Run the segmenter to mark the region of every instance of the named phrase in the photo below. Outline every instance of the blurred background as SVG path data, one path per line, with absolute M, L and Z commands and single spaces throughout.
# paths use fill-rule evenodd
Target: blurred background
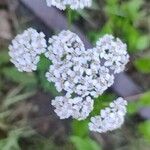
M 126 121 L 122 128 L 114 131 L 103 134 L 93 133 L 89 132 L 87 124 L 88 123 L 88 119 L 84 121 L 66 120 L 60 120 L 53 111 L 50 102 L 56 95 L 59 95 L 52 83 L 49 83 L 45 78 L 45 71 L 49 68 L 50 62 L 42 56 L 39 64 L 38 65 L 38 71 L 34 73 L 19 73 L 14 66 L 10 63 L 8 53 L 8 46 L 13 38 L 18 34 L 29 27 L 33 27 L 39 31 L 42 31 L 46 34 L 47 38 L 58 31 L 55 30 L 59 24 L 59 29 L 66 27 L 67 21 L 67 12 L 61 12 L 54 8 L 50 8 L 46 7 L 46 3 L 45 0 L 38 0 L 33 5 L 33 1 L 25 0 L 0 0 L 0 150 L 150 150 L 150 65 L 150 0 L 93 0 L 93 8 L 76 11 L 71 11 L 71 23 L 75 25 L 78 32 L 82 31 L 81 35 L 86 38 L 94 45 L 98 38 L 106 33 L 110 33 L 120 38 L 127 43 L 131 58 L 126 70 L 126 75 L 130 84 L 127 85 L 120 85 L 121 81 L 126 79 L 117 80 L 120 89 L 124 94 L 124 89 L 131 89 L 136 92 L 132 93 L 127 91 L 125 99 L 129 100 L 128 109 L 128 113 L 126 117 Z M 117 90 L 112 88 L 99 97 L 95 104 L 95 108 L 91 115 L 94 115 L 99 113 L 100 108 L 106 107 L 114 98 L 119 96 Z M 55 25 L 50 18 L 57 19 L 57 17 L 62 19 L 55 27 Z M 41 18 L 39 13 L 44 14 L 45 17 Z M 51 12 L 49 14 L 45 13 L 47 9 Z M 129 85 L 134 85 L 133 88 Z M 49 15 L 53 17 L 48 18 Z M 39 7 L 34 7 L 36 5 Z

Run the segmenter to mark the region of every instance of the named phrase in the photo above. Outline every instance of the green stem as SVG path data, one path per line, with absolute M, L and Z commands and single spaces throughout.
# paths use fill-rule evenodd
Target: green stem
M 70 8 L 68 8 L 67 11 L 67 15 L 68 25 L 68 29 L 71 29 L 72 21 L 72 12 Z

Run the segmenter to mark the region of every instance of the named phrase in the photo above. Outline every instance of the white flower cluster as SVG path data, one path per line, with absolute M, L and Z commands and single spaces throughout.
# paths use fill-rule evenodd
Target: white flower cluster
M 18 70 L 22 72 L 22 71 L 31 72 L 37 69 L 37 63 L 39 62 L 40 58 L 39 56 L 40 54 L 45 52 L 46 50 L 47 45 L 46 44 L 45 36 L 42 32 L 38 33 L 35 29 L 30 28 L 26 30 L 21 34 L 17 35 L 13 41 L 12 39 L 12 45 L 9 46 L 9 54 L 11 58 L 11 62 L 18 68 Z
M 83 43 L 79 37 L 74 33 L 70 31 L 66 31 L 64 30 L 57 35 L 53 36 L 49 39 L 49 45 L 48 50 L 44 55 L 52 61 L 52 65 L 50 66 L 49 70 L 46 74 L 47 80 L 50 82 L 54 82 L 56 88 L 59 92 L 63 91 L 67 94 L 63 97 L 61 96 L 52 101 L 52 105 L 55 107 L 55 111 L 61 119 L 67 118 L 72 116 L 74 118 L 79 119 L 77 120 L 85 119 L 93 109 L 93 102 L 92 98 L 97 97 L 102 94 L 105 90 L 113 84 L 114 80 L 114 73 L 117 73 L 123 70 L 129 58 L 126 49 L 126 45 L 122 43 L 119 39 L 115 40 L 113 36 L 107 35 L 99 39 L 95 48 L 86 50 Z M 88 96 L 88 104 L 86 100 L 85 100 Z
M 33 29 L 29 28 L 22 33 L 16 36 L 12 43 L 9 47 L 9 54 L 11 58 L 11 62 L 17 67 L 19 71 L 31 72 L 37 69 L 37 64 L 40 58 L 40 54 L 44 53 L 47 58 L 53 62 L 49 69 L 46 73 L 46 77 L 49 82 L 54 82 L 57 91 L 65 93 L 65 96 L 59 96 L 52 100 L 52 104 L 55 108 L 56 114 L 62 119 L 71 117 L 78 120 L 82 120 L 88 117 L 90 113 L 93 109 L 94 102 L 93 98 L 97 97 L 102 94 L 105 90 L 113 84 L 114 80 L 114 74 L 123 71 L 129 59 L 129 55 L 127 54 L 126 45 L 122 43 L 120 39 L 116 39 L 110 35 L 106 35 L 99 39 L 94 48 L 86 50 L 83 43 L 79 37 L 74 33 L 70 31 L 62 31 L 57 35 L 53 36 L 49 39 L 49 43 L 48 50 L 46 43 L 45 36 L 42 32 L 40 33 Z M 119 98 L 112 103 L 110 103 L 110 107 L 108 107 L 101 111 L 99 116 L 92 117 L 89 126 L 90 130 L 100 132 L 100 133 L 113 130 L 119 127 L 123 124 L 126 111 L 126 107 L 127 103 L 123 98 Z M 73 0 L 67 0 L 71 6 L 71 3 L 76 4 Z M 49 1 L 51 5 L 56 1 Z M 63 0 L 64 4 L 67 1 Z M 80 0 L 76 3 L 83 1 Z M 63 2 L 58 0 L 57 2 Z
M 55 112 L 60 118 L 61 119 L 65 119 L 70 117 L 74 118 L 78 120 L 82 120 L 89 116 L 89 114 L 93 109 L 93 103 L 94 103 L 92 99 L 90 98 L 92 97 L 84 97 L 86 98 L 78 97 L 68 99 L 67 97 L 63 96 L 59 96 L 54 99 L 56 100 L 52 100 L 52 104 L 55 108 Z
M 114 130 L 121 127 L 121 126 L 124 122 L 124 117 L 126 113 L 126 109 L 127 101 L 120 97 L 121 98 L 116 99 L 114 102 L 110 103 L 110 106 L 102 110 L 101 111 L 99 116 L 96 116 L 91 118 L 91 122 L 89 124 L 89 128 L 92 132 L 93 131 L 101 133 Z
M 49 70 L 46 74 L 46 76 L 49 82 L 54 82 L 56 87 L 56 88 L 59 92 L 63 90 L 66 92 L 66 95 L 69 99 L 72 95 L 73 94 L 77 94 L 78 96 L 85 97 L 87 96 L 96 97 L 103 93 L 107 88 L 113 84 L 114 80 L 114 76 L 110 74 L 110 73 L 109 69 L 104 66 L 99 65 L 101 64 L 100 59 L 98 56 L 99 54 L 94 50 L 96 49 L 90 49 L 86 51 L 84 46 L 82 42 L 77 35 L 69 31 L 62 31 L 58 36 L 54 36 L 48 40 L 50 45 L 48 48 L 48 51 L 45 55 L 52 61 L 53 65 L 50 66 Z
M 74 10 L 75 9 L 83 9 L 85 7 L 90 7 L 92 4 L 92 0 L 46 0 L 47 4 L 49 7 L 54 6 L 62 10 L 65 10 L 67 6 L 71 6 L 69 7 Z
M 104 65 L 113 71 L 115 72 L 113 73 L 119 73 L 125 69 L 125 65 L 127 64 L 129 60 L 129 56 L 127 52 L 127 48 L 126 44 L 122 43 L 122 41 L 118 38 L 115 39 L 112 35 L 108 35 L 108 34 L 104 36 L 98 40 L 96 44 L 96 48 L 99 54 L 100 54 L 100 58 L 104 59 L 105 61 Z

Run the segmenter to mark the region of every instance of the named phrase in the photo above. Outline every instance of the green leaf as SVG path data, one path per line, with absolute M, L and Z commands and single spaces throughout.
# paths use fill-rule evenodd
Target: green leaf
M 7 51 L 0 51 L 0 65 L 8 63 L 10 59 Z
M 139 124 L 138 129 L 139 133 L 141 133 L 145 139 L 149 140 L 150 142 L 150 121 L 148 121 L 150 120 L 146 121 L 142 123 Z
M 99 37 L 107 33 L 108 34 L 113 34 L 113 29 L 112 31 L 113 26 L 111 21 L 108 21 L 104 26 L 101 31 L 100 34 L 100 36 Z
M 125 17 L 125 12 L 124 14 L 123 9 L 122 11 L 118 5 L 110 5 L 112 6 L 107 6 L 105 7 L 105 11 L 110 17 L 117 16 Z
M 150 57 L 142 57 L 144 58 L 140 58 L 135 61 L 134 62 L 135 67 L 141 72 L 144 73 L 150 73 Z
M 114 6 L 118 4 L 118 0 L 106 0 L 107 4 L 106 6 Z
M 8 67 L 10 68 L 4 68 L 2 71 L 2 72 L 6 78 L 12 81 L 20 84 L 26 86 L 30 86 L 28 85 L 32 86 L 35 86 L 37 83 L 37 81 L 34 74 L 32 73 L 25 73 L 17 71 L 17 69 L 13 67 Z
M 77 150 L 101 150 L 100 144 L 99 146 L 94 140 L 93 140 L 87 137 L 88 138 L 83 138 L 76 136 L 71 136 L 71 138 L 70 138 L 72 143 L 74 144 Z
M 122 3 L 122 8 L 126 13 L 128 18 L 133 22 L 137 21 L 138 19 L 142 19 L 139 17 L 142 17 L 141 12 L 143 12 L 138 10 L 142 7 L 143 1 L 144 0 L 137 0 L 139 1 L 135 0 L 132 0 Z
M 138 38 L 136 48 L 139 50 L 143 50 L 149 47 L 150 45 L 150 37 L 147 35 L 143 35 L 145 36 L 141 36 Z
M 134 102 L 130 102 L 128 105 L 128 111 L 127 112 L 131 115 L 137 113 L 142 107 L 146 107 L 150 106 L 150 91 L 146 92 L 140 96 L 140 98 L 136 101 Z
M 104 94 L 98 97 L 94 102 L 94 109 L 91 113 L 90 116 L 94 116 L 99 114 L 101 109 L 102 109 L 108 106 L 110 102 L 111 102 L 115 99 L 115 95 L 107 93 L 104 93 Z
M 50 92 L 53 96 L 58 96 L 59 94 L 56 89 L 54 85 L 55 84 L 51 82 L 51 83 L 46 79 L 45 74 L 48 70 L 51 64 L 52 64 L 50 60 L 49 60 L 43 56 L 42 56 L 38 65 L 38 70 L 37 68 L 38 72 L 38 77 L 40 81 L 40 83 L 42 87 L 46 92 Z
M 143 94 L 142 95 L 139 99 L 140 104 L 143 106 L 150 106 L 150 91 L 148 91 Z
M 124 35 L 126 39 L 129 49 L 130 52 L 137 52 L 137 42 L 140 36 L 140 34 L 138 30 L 128 22 L 127 22 L 125 27 L 124 25 Z
M 140 106 L 138 102 L 137 103 L 135 102 L 131 102 L 129 103 L 128 104 L 127 109 L 127 113 L 130 115 L 136 114 L 140 108 Z
M 73 9 L 67 8 L 69 9 L 65 11 L 70 11 L 66 13 L 71 13 L 70 14 L 70 18 L 71 16 L 70 20 L 72 24 L 75 20 L 76 21 L 80 19 L 80 16 L 79 11 L 71 10 Z M 68 15 L 69 14 L 67 14 L 67 15 Z
M 81 121 L 73 120 L 72 123 L 72 129 L 73 135 L 80 136 L 81 137 L 85 137 L 89 135 L 88 122 L 88 120 Z

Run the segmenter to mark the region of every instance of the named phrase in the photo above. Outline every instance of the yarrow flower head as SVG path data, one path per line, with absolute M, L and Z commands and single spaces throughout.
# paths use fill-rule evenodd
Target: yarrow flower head
M 68 5 L 71 9 L 83 9 L 85 7 L 91 7 L 92 3 L 92 0 L 46 0 L 48 6 L 51 7 L 49 6 L 54 6 L 58 8 L 58 9 L 65 10 Z
M 105 35 L 97 41 L 96 46 L 96 48 L 99 54 L 100 54 L 100 58 L 104 59 L 104 65 L 113 71 L 115 72 L 113 73 L 118 73 L 122 72 L 125 68 L 125 66 L 128 62 L 129 60 L 129 56 L 127 52 L 127 48 L 126 44 L 125 44 L 118 38 L 115 39 L 112 35 L 109 35 L 107 34 Z
M 48 48 L 48 51 L 45 55 L 52 61 L 53 65 L 50 66 L 49 70 L 46 74 L 48 81 L 56 83 L 55 84 L 56 88 L 59 92 L 63 90 L 66 92 L 66 96 L 70 98 L 72 94 L 77 94 L 78 96 L 85 97 L 87 96 L 96 97 L 103 93 L 107 88 L 113 84 L 114 80 L 114 75 L 110 74 L 109 69 L 104 66 L 100 65 L 101 61 L 99 57 L 98 56 L 99 54 L 93 49 L 85 50 L 85 48 L 82 42 L 79 37 L 75 34 L 69 31 L 62 31 L 58 36 L 54 36 L 48 40 L 50 45 Z
M 81 55 L 84 53 L 85 49 L 84 45 L 80 38 L 74 33 L 68 30 L 67 31 L 63 30 L 58 35 L 58 36 L 55 35 L 50 38 L 49 40 L 49 44 L 50 44 L 48 48 L 49 52 L 48 50 L 45 54 L 45 56 L 48 58 L 55 64 L 59 62 L 59 63 L 65 61 L 69 60 L 68 61 L 72 58 L 71 55 L 76 56 L 76 60 Z
M 52 104 L 55 108 L 55 110 L 54 110 L 56 113 L 60 118 L 61 119 L 65 119 L 70 117 L 74 118 L 78 120 L 82 120 L 88 117 L 90 112 L 93 110 L 93 103 L 94 103 L 90 96 L 84 98 L 80 97 L 77 97 L 68 99 L 67 97 L 63 96 L 59 96 L 54 99 L 56 100 L 52 100 Z
M 11 58 L 11 62 L 16 66 L 18 70 L 22 72 L 22 71 L 31 72 L 37 69 L 37 63 L 38 63 L 40 59 L 39 55 L 45 52 L 46 50 L 47 45 L 46 44 L 45 36 L 42 32 L 38 33 L 35 29 L 30 28 L 26 30 L 21 34 L 17 35 L 13 41 L 12 40 L 12 45 L 9 46 L 9 54 Z
M 124 122 L 124 117 L 126 113 L 126 109 L 127 101 L 120 97 L 121 98 L 116 99 L 114 102 L 110 103 L 109 107 L 106 108 L 101 110 L 100 115 L 96 116 L 91 118 L 91 122 L 89 124 L 89 128 L 92 132 L 93 131 L 101 133 L 114 130 L 121 127 L 121 126 Z

